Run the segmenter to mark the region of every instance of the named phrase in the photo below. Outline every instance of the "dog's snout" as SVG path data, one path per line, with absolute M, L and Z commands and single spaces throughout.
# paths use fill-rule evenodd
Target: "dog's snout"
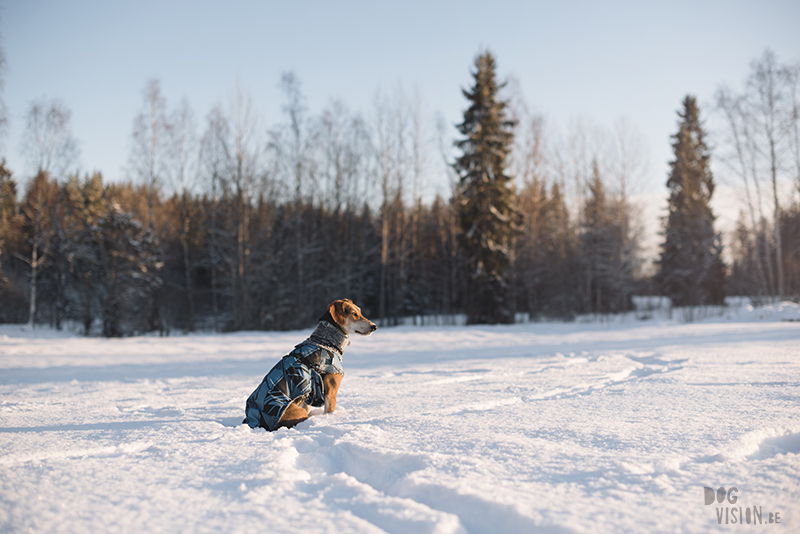
M 377 330 L 377 325 L 373 323 L 370 323 L 370 331 L 373 332 Z

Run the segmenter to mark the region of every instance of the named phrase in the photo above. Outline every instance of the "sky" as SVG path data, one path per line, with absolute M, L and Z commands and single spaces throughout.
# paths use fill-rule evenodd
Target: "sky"
M 665 200 L 668 162 L 672 156 L 670 137 L 677 130 L 677 111 L 686 94 L 695 94 L 703 112 L 712 106 L 714 93 L 723 83 L 740 89 L 753 61 L 770 47 L 781 62 L 800 61 L 800 1 L 542 2 L 474 1 L 405 2 L 330 1 L 280 2 L 256 1 L 83 1 L 0 1 L 0 42 L 7 57 L 2 97 L 9 111 L 10 126 L 1 148 L 15 177 L 24 184 L 30 177 L 20 150 L 25 115 L 34 99 L 59 98 L 72 112 L 72 130 L 79 143 L 82 172 L 101 171 L 107 181 L 125 180 L 134 118 L 141 109 L 146 81 L 157 76 L 170 106 L 187 97 L 200 123 L 214 105 L 225 102 L 238 84 L 251 95 L 265 130 L 282 121 L 279 83 L 282 72 L 293 71 L 300 80 L 310 113 L 319 112 L 336 97 L 352 110 L 371 111 L 377 90 L 389 93 L 401 84 L 407 94 L 418 90 L 427 112 L 455 126 L 467 105 L 460 89 L 470 86 L 474 55 L 487 48 L 496 56 L 500 79 L 514 78 L 528 106 L 564 132 L 573 121 L 587 120 L 609 129 L 622 118 L 642 133 L 650 161 L 644 187 Z M 427 187 L 443 193 L 447 183 L 432 178 Z

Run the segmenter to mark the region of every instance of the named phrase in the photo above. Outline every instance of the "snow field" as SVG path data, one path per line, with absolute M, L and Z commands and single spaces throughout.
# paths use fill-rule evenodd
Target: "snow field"
M 166 338 L 88 339 L 46 330 L 24 331 L 18 326 L 0 326 L 0 532 L 252 532 L 455 533 L 726 532 L 742 525 L 719 524 L 715 510 L 731 504 L 704 505 L 703 487 L 738 487 L 738 505 L 780 513 L 781 525 L 759 525 L 763 531 L 800 532 L 800 324 L 798 307 L 785 306 L 778 312 L 753 316 L 750 312 L 704 323 L 561 324 L 553 323 L 489 327 L 387 328 L 353 342 L 344 355 L 345 374 L 335 414 L 319 414 L 295 428 L 270 433 L 240 425 L 245 400 L 274 362 L 307 336 L 308 332 L 199 335 Z

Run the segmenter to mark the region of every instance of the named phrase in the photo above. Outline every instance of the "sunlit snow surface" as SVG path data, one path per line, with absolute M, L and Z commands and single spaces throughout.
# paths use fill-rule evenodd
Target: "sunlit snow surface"
M 310 332 L 90 339 L 46 329 L 0 326 L 0 532 L 430 533 L 737 532 L 743 525 L 725 524 L 724 508 L 760 509 L 764 532 L 800 533 L 800 309 L 787 304 L 765 309 L 744 309 L 699 322 L 549 323 L 487 327 L 381 328 L 372 337 L 355 339 L 344 356 L 345 374 L 335 414 L 317 415 L 294 429 L 270 433 L 241 425 L 245 400 L 271 366 Z M 736 489 L 737 504 L 704 504 L 704 487 Z M 780 524 L 768 524 L 769 513 L 780 513 Z

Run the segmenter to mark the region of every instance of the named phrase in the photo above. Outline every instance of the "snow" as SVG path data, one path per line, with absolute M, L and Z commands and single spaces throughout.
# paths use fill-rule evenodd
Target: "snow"
M 484 327 L 444 326 L 381 328 L 372 337 L 355 339 L 343 357 L 346 371 L 334 414 L 319 414 L 295 428 L 271 433 L 241 425 L 245 400 L 274 362 L 311 331 L 96 339 L 41 328 L 31 331 L 19 325 L 0 325 L 0 532 L 184 532 L 525 533 L 726 532 L 740 525 L 724 524 L 744 509 L 758 508 L 764 522 L 757 530 L 800 533 L 800 307 L 783 303 L 765 308 L 738 308 L 691 323 L 669 320 L 550 323 Z M 736 489 L 737 504 L 704 504 L 704 487 Z M 769 524 L 769 514 L 780 513 L 780 524 Z

